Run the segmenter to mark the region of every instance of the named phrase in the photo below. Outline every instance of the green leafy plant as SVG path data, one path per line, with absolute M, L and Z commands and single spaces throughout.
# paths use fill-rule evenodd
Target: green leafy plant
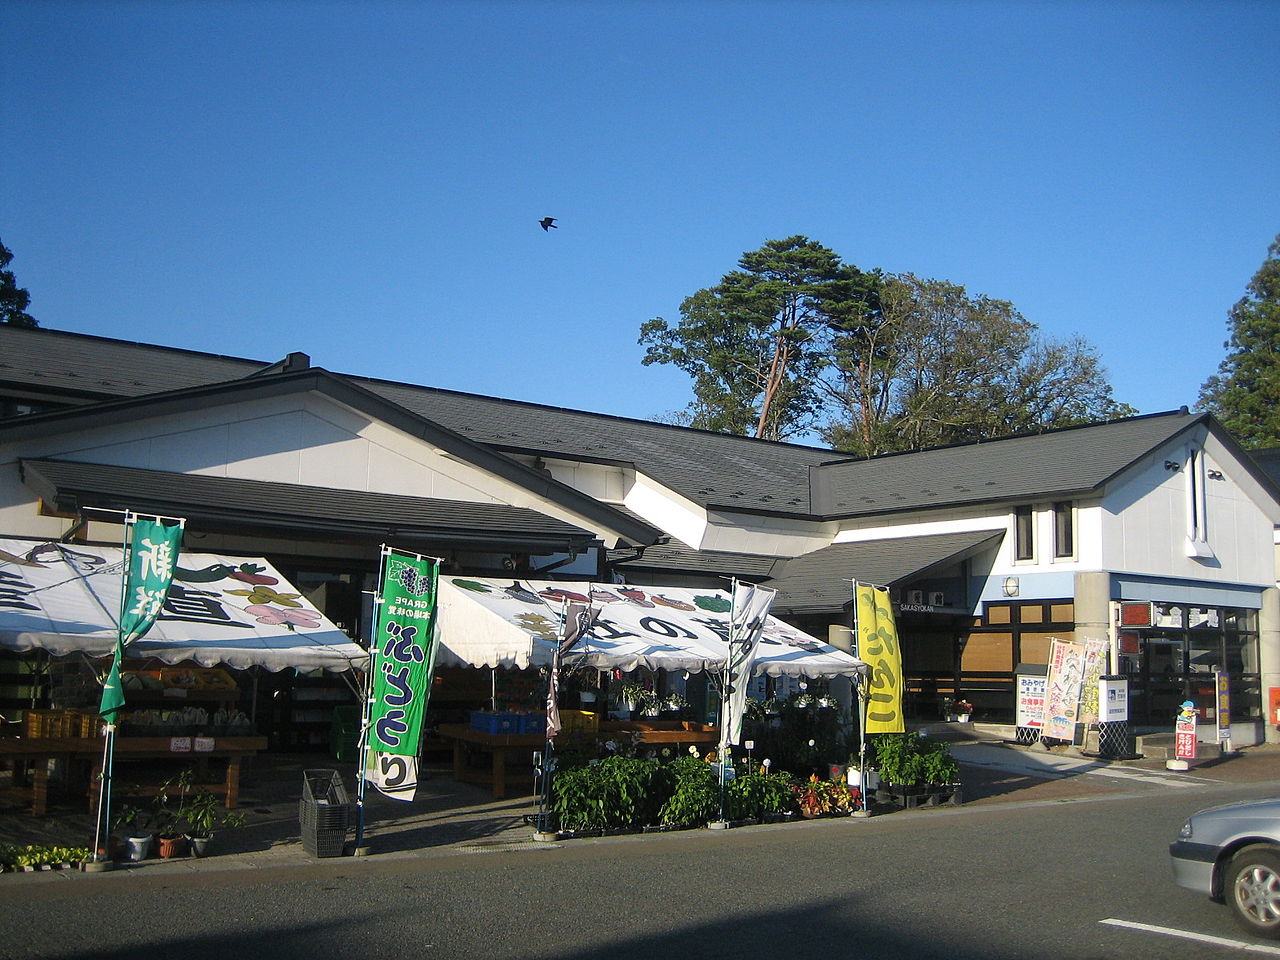
M 670 777 L 665 767 L 653 761 L 621 756 L 612 756 L 594 763 L 557 772 L 553 780 L 551 809 L 563 830 L 603 830 L 643 826 L 655 823 L 663 802 L 670 792 Z
M 901 734 L 879 734 L 870 739 L 874 757 L 874 764 L 882 779 L 889 783 L 902 785 L 945 784 L 957 782 L 959 765 L 951 755 L 949 746 L 944 742 L 929 739 L 915 732 Z
M 91 858 L 91 851 L 86 847 L 51 845 L 0 845 L 0 865 L 7 869 L 16 869 L 46 865 L 72 864 L 87 861 Z
M 239 812 L 221 810 L 219 798 L 207 789 L 198 789 L 183 799 L 179 812 L 179 821 L 186 826 L 187 836 L 195 838 L 208 838 L 212 836 L 215 828 L 220 826 L 231 827 L 243 826 L 246 818 Z
M 694 757 L 687 757 L 675 761 L 669 765 L 675 778 L 675 789 L 663 805 L 660 812 L 661 824 L 671 826 L 692 826 L 709 822 L 718 815 L 720 802 L 718 785 L 711 765 Z
M 113 818 L 113 830 L 128 836 L 144 836 L 149 834 L 153 820 L 152 813 L 145 808 L 130 804 L 124 804 L 118 808 Z
M 728 781 L 725 788 L 725 814 L 731 820 L 775 816 L 791 811 L 794 805 L 793 801 L 792 780 L 788 774 L 780 772 L 775 774 L 763 773 L 747 773 Z

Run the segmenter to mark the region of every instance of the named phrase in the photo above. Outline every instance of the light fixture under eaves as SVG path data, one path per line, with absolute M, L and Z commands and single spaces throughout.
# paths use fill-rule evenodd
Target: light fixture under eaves
M 1018 597 L 1020 590 L 1020 582 L 1018 577 L 1011 576 L 1004 578 L 1002 586 L 1003 592 L 1006 597 Z

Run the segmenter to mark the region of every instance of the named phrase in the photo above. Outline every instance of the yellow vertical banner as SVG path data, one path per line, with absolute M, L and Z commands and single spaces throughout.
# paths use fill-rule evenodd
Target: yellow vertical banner
M 857 656 L 869 665 L 869 699 L 867 707 L 866 733 L 904 733 L 905 729 L 902 704 L 903 679 L 901 654 L 894 617 L 887 589 L 855 583 L 858 649 Z

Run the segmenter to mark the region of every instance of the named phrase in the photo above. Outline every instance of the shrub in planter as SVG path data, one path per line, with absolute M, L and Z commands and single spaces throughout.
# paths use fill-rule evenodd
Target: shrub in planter
M 613 756 L 585 766 L 558 771 L 553 780 L 551 808 L 562 830 L 602 830 L 639 827 L 655 823 L 663 803 L 671 791 L 671 778 L 666 768 L 656 762 L 620 756 Z
M 889 784 L 908 785 L 942 785 L 958 781 L 959 768 L 946 743 L 926 738 L 916 732 L 900 734 L 880 734 L 870 738 L 876 768 L 881 778 Z
M 754 818 L 762 819 L 792 811 L 794 807 L 791 777 L 785 773 L 774 774 L 762 773 L 747 773 L 727 782 L 725 789 L 725 814 L 731 820 Z
M 718 816 L 720 803 L 719 789 L 715 774 L 710 764 L 693 756 L 675 761 L 667 766 L 674 778 L 674 789 L 660 810 L 660 823 L 669 826 L 693 826 L 709 822 Z

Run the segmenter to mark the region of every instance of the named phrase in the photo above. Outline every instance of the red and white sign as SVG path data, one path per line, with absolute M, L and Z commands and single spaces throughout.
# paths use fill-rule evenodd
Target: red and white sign
M 1194 712 L 1189 718 L 1181 715 L 1177 718 L 1175 729 L 1175 755 L 1177 759 L 1196 759 L 1196 716 Z

